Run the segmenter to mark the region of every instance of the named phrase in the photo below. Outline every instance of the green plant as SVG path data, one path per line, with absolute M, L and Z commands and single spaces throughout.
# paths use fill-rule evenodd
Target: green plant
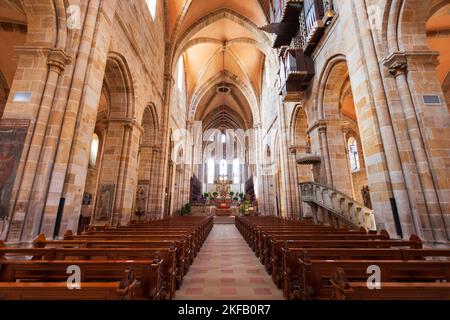
M 218 192 L 213 192 L 212 194 L 214 198 L 217 198 L 218 194 Z
M 210 193 L 209 192 L 205 192 L 203 195 L 203 197 L 207 200 L 209 197 L 210 199 Z
M 235 193 L 232 191 L 230 191 L 229 194 L 232 198 L 233 197 Z
M 240 199 L 238 197 L 234 197 L 233 199 L 234 201 L 238 201 Z
M 191 214 L 192 210 L 191 205 L 192 204 L 188 203 L 183 206 L 182 207 L 180 210 L 180 216 L 186 216 L 190 214 Z
M 244 200 L 245 196 L 245 194 L 241 192 L 240 194 L 239 192 L 239 196 L 241 200 Z

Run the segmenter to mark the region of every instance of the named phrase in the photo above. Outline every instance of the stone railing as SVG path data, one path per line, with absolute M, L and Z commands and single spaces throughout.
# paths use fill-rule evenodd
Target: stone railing
M 363 227 L 367 230 L 376 231 L 376 224 L 373 210 L 368 208 L 346 195 L 328 186 L 313 182 L 307 182 L 305 183 L 300 183 L 300 186 L 302 201 L 311 204 L 316 205 L 326 210 L 345 223 L 352 227 L 357 228 Z

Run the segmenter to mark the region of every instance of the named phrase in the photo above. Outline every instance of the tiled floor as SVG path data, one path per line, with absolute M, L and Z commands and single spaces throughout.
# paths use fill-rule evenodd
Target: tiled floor
M 195 260 L 188 273 L 181 288 L 176 294 L 176 300 L 225 300 L 229 299 L 238 300 L 283 300 L 282 291 L 277 289 L 273 283 L 270 277 L 234 225 L 216 224 Z

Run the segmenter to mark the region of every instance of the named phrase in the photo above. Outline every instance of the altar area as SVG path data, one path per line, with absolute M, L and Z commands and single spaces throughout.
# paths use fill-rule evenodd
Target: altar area
M 215 180 L 215 187 L 216 191 L 213 193 L 217 196 L 213 199 L 211 199 L 211 207 L 213 215 L 219 217 L 228 217 L 235 216 L 239 214 L 239 205 L 233 199 L 234 193 L 231 193 L 231 186 L 233 183 L 233 181 L 226 178 L 226 176 L 219 176 L 219 179 Z

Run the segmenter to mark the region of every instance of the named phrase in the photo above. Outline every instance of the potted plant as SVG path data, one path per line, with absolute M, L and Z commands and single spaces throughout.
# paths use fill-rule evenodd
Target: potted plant
M 188 203 L 183 206 L 182 207 L 180 210 L 180 216 L 186 216 L 190 214 L 191 214 L 192 208 L 191 209 L 191 205 L 192 204 Z
M 218 195 L 218 192 L 213 192 L 212 194 L 214 199 L 217 199 Z

